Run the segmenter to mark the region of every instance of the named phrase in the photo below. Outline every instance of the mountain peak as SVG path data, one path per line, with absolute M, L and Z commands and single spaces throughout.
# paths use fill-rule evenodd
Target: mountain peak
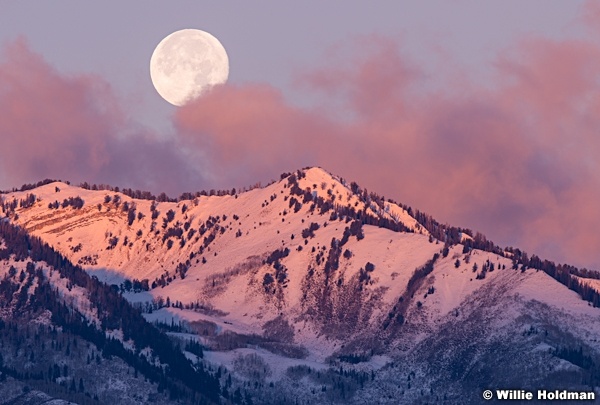
M 507 360 L 494 353 L 512 353 L 515 370 L 544 361 L 557 370 L 572 349 L 561 346 L 568 340 L 600 359 L 600 323 L 596 320 L 600 297 L 594 283 L 572 267 L 558 266 L 515 249 L 503 250 L 472 231 L 440 224 L 429 216 L 365 190 L 316 166 L 281 175 L 280 180 L 245 192 L 222 191 L 200 192 L 172 202 L 165 197 L 150 199 L 151 195 L 129 190 L 103 189 L 97 186 L 74 187 L 64 183 L 48 183 L 34 189 L 3 195 L 2 212 L 8 220 L 43 240 L 91 275 L 109 284 L 143 312 L 147 321 L 181 326 L 177 333 L 187 333 L 204 346 L 206 360 L 237 371 L 242 379 L 246 365 L 257 363 L 273 382 L 294 392 L 289 376 L 307 369 L 365 371 L 371 377 L 388 388 L 414 373 L 421 375 L 417 386 L 448 386 L 448 381 L 460 381 L 470 392 L 482 382 L 471 378 L 463 363 L 465 358 L 489 375 L 491 365 Z M 421 397 L 412 385 L 402 384 L 408 403 Z M 559 378 L 546 368 L 532 371 L 529 378 Z M 438 361 L 442 373 L 433 377 L 427 370 Z M 368 399 L 368 391 L 356 391 L 356 401 Z M 465 335 L 474 348 L 465 353 Z

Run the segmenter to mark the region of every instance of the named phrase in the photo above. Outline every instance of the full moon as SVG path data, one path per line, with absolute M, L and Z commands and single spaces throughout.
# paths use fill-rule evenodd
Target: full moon
M 215 85 L 225 83 L 229 73 L 229 62 L 227 54 L 223 46 L 215 37 L 208 33 L 197 29 L 184 29 L 173 33 L 164 38 L 157 46 L 152 55 L 150 63 L 150 73 L 153 84 L 159 94 L 167 101 L 176 106 L 181 106 L 200 96 Z

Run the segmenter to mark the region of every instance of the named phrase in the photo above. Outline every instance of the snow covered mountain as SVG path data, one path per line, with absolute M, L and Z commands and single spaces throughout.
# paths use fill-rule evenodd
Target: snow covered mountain
M 66 403 L 66 399 L 81 404 L 114 402 L 131 404 L 158 403 L 169 404 L 174 399 L 183 399 L 187 403 L 202 404 L 219 402 L 221 387 L 215 371 L 192 364 L 170 339 L 150 324 L 121 296 L 110 287 L 85 273 L 81 268 L 73 265 L 60 254 L 37 238 L 5 221 L 0 221 L 0 399 L 2 404 Z
M 251 397 L 255 403 L 323 403 L 480 403 L 483 390 L 508 388 L 593 390 L 600 379 L 600 309 L 595 274 L 531 257 L 518 249 L 502 249 L 469 230 L 442 225 L 423 213 L 385 199 L 316 167 L 282 175 L 280 181 L 250 190 L 188 194 L 175 201 L 137 191 L 85 185 L 79 188 L 55 181 L 2 195 L 1 213 L 11 222 L 37 237 L 139 308 L 145 318 L 170 335 L 192 360 L 220 365 L 232 372 L 222 384 L 237 394 L 228 398 L 241 403 Z

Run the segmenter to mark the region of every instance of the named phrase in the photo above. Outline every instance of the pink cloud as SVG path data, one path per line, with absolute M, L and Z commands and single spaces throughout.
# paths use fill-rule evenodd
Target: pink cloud
M 30 52 L 24 40 L 20 39 L 5 48 L 3 58 L 4 62 L 0 66 L 0 109 L 3 113 L 3 118 L 0 122 L 0 144 L 3 169 L 13 178 L 25 179 L 43 175 L 50 170 L 49 155 L 52 160 L 52 167 L 58 175 L 64 176 L 70 174 L 80 159 L 89 162 L 82 170 L 89 170 L 86 175 L 106 163 L 104 135 L 112 131 L 111 123 L 120 118 L 116 116 L 102 113 L 92 93 L 88 89 L 92 86 L 102 84 L 87 76 L 69 80 L 60 77 L 36 55 Z
M 84 75 L 73 77 L 61 75 L 45 62 L 41 57 L 30 50 L 25 40 L 21 38 L 7 45 L 0 56 L 0 110 L 2 114 L 0 121 L 0 166 L 4 177 L 16 186 L 28 182 L 32 182 L 47 178 L 59 178 L 76 182 L 82 181 L 113 184 L 123 187 L 149 188 L 174 193 L 185 187 L 201 187 L 203 180 L 195 168 L 185 159 L 174 142 L 162 141 L 152 133 L 133 130 L 126 121 L 120 105 L 107 83 L 98 77 Z
M 598 83 L 599 49 L 588 42 L 533 39 L 522 41 L 515 54 L 500 56 L 497 63 L 498 86 L 493 90 L 479 88 L 473 83 L 458 82 L 443 91 L 419 93 L 426 85 L 426 77 L 401 54 L 399 45 L 387 39 L 368 38 L 358 57 L 352 51 L 334 59 L 334 64 L 306 74 L 301 83 L 323 94 L 323 99 L 343 101 L 316 112 L 299 109 L 288 104 L 277 91 L 266 86 L 224 87 L 205 98 L 180 110 L 173 120 L 186 142 L 204 152 L 217 173 L 230 181 L 235 178 L 252 179 L 274 177 L 278 172 L 312 164 L 317 164 L 380 193 L 431 213 L 440 220 L 482 231 L 499 243 L 516 245 L 543 256 L 600 268 L 600 258 L 596 248 L 600 243 L 600 213 L 594 208 L 600 205 L 600 180 L 596 165 L 598 154 Z
M 390 104 L 395 107 L 394 115 L 409 107 L 411 97 L 414 93 L 415 84 L 423 81 L 424 73 L 398 52 L 399 43 L 389 38 L 373 35 L 373 36 L 354 38 L 351 49 L 341 46 L 332 47 L 327 58 L 327 68 L 314 71 L 303 75 L 298 82 L 326 95 L 326 100 L 331 100 L 336 97 L 342 101 L 342 105 L 347 109 L 360 116 L 371 117 L 378 114 L 382 119 L 384 115 L 391 113 Z
M 597 1 L 593 0 L 586 0 L 582 8 L 581 16 L 584 23 L 591 31 L 596 33 L 600 33 L 600 5 Z
M 324 146 L 318 138 L 327 132 L 332 137 L 335 129 L 323 116 L 288 106 L 278 91 L 266 85 L 252 85 L 243 87 L 227 86 L 216 88 L 204 97 L 179 109 L 174 117 L 175 126 L 182 143 L 198 150 L 221 180 L 228 185 L 249 185 L 261 180 L 273 178 L 280 172 L 292 170 L 311 164 L 316 164 L 316 156 L 321 153 Z
M 96 76 L 65 77 L 52 69 L 21 40 L 7 47 L 0 61 L 0 110 L 5 112 L 0 123 L 0 168 L 16 184 L 54 177 L 179 193 L 208 187 L 225 188 L 243 186 L 278 177 L 278 173 L 316 164 L 381 194 L 433 214 L 438 220 L 479 230 L 500 244 L 517 246 L 551 259 L 600 268 L 600 232 L 600 166 L 600 138 L 596 129 L 600 128 L 600 47 L 591 41 L 571 40 L 524 39 L 514 49 L 499 56 L 495 66 L 497 77 L 493 90 L 465 81 L 466 74 L 458 72 L 447 77 L 462 78 L 440 90 L 426 91 L 429 79 L 402 54 L 400 44 L 385 38 L 371 37 L 349 50 L 342 48 L 323 66 L 305 74 L 301 82 L 325 101 L 320 108 L 310 110 L 290 105 L 279 91 L 267 85 L 220 86 L 203 98 L 176 111 L 172 119 L 176 131 L 168 141 L 155 136 L 151 131 L 132 130 L 109 86 Z M 451 61 L 439 69 L 455 66 Z

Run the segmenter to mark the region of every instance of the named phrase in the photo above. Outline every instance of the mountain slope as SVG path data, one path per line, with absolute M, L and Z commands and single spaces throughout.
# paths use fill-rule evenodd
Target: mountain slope
M 171 403 L 163 392 L 167 388 L 171 399 L 184 398 L 190 403 L 206 403 L 219 400 L 220 385 L 216 379 L 201 368 L 197 370 L 171 343 L 168 338 L 150 325 L 126 301 L 107 286 L 90 277 L 37 238 L 31 236 L 3 220 L 0 224 L 0 305 L 0 340 L 2 344 L 0 367 L 1 379 L 9 378 L 28 385 L 23 387 L 25 396 L 41 396 L 24 389 L 31 385 L 42 391 L 82 403 L 125 401 L 129 403 Z
M 300 403 L 377 401 L 395 403 L 400 395 L 408 402 L 478 403 L 482 389 L 497 387 L 537 387 L 541 384 L 591 389 L 599 380 L 600 330 L 596 283 L 576 269 L 547 262 L 516 249 L 500 249 L 477 233 L 440 224 L 423 213 L 390 201 L 315 167 L 280 176 L 281 181 L 240 193 L 233 191 L 191 195 L 177 202 L 134 199 L 115 190 L 92 190 L 51 182 L 35 189 L 3 195 L 2 210 L 9 220 L 44 240 L 92 275 L 112 285 L 177 342 L 196 342 L 204 347 L 205 360 L 228 367 L 235 375 L 229 389 L 245 388 L 257 402 L 274 403 L 295 398 Z M 185 354 L 192 357 L 192 345 Z M 128 195 L 143 195 L 129 190 Z

